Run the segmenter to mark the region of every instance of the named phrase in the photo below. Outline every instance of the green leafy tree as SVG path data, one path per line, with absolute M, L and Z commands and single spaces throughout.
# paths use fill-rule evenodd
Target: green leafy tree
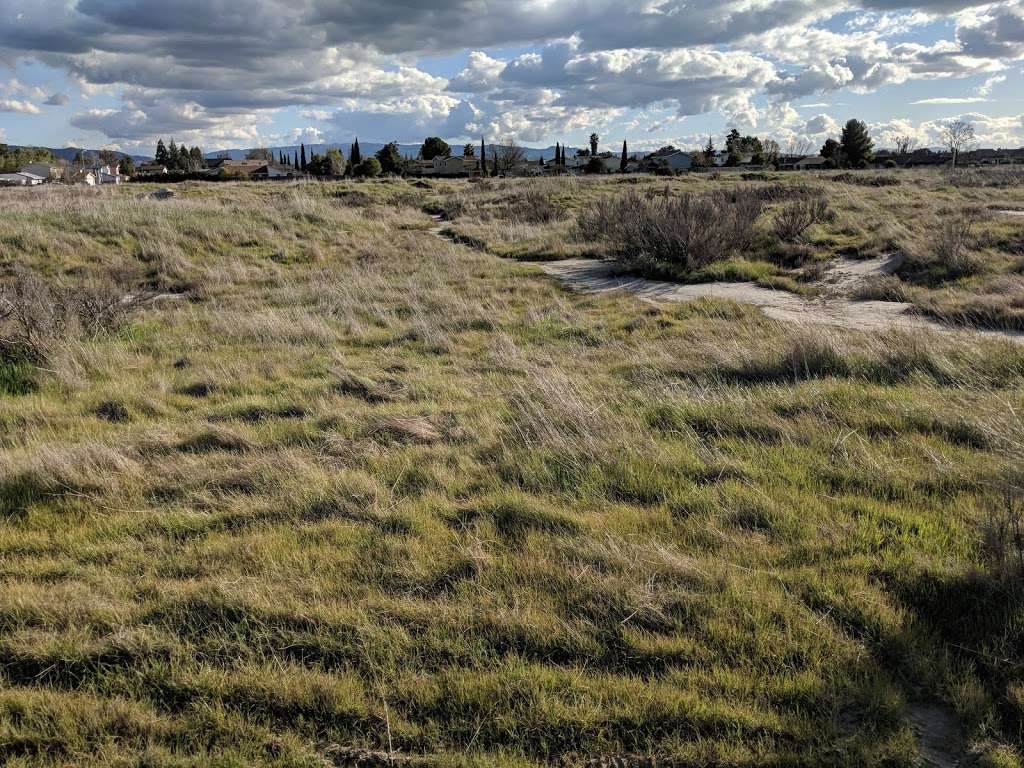
M 189 150 L 190 166 L 190 170 L 195 171 L 201 170 L 205 166 L 203 153 L 200 147 L 194 146 Z
M 606 167 L 603 161 L 597 157 L 592 157 L 584 168 L 584 173 L 590 175 L 602 174 L 606 172 Z
M 844 126 L 840 140 L 844 164 L 856 168 L 866 167 L 873 159 L 873 142 L 869 134 L 867 125 L 863 122 L 852 118 Z
M 599 138 L 598 134 L 594 133 L 589 137 L 590 149 L 590 154 L 596 157 L 598 153 L 599 142 Z
M 829 138 L 824 143 L 820 151 L 820 156 L 828 160 L 830 165 L 834 167 L 838 167 L 842 165 L 843 150 L 841 144 L 833 138 Z
M 404 162 L 396 142 L 390 142 L 380 149 L 375 156 L 380 165 L 382 173 L 400 175 L 404 170 Z
M 119 166 L 120 173 L 127 176 L 133 175 L 134 171 L 134 162 L 130 156 L 126 156 L 121 159 Z
M 370 157 L 363 161 L 356 167 L 354 172 L 356 177 L 365 178 L 372 178 L 380 175 L 382 170 L 380 162 L 374 157 Z
M 449 157 L 451 154 L 451 149 L 448 143 L 438 137 L 428 137 L 424 142 L 420 150 L 420 157 L 424 160 L 432 160 L 436 157 Z
M 324 162 L 326 167 L 327 173 L 324 175 L 333 176 L 343 176 L 346 170 L 346 161 L 341 151 L 337 148 L 333 148 L 328 150 L 324 158 Z

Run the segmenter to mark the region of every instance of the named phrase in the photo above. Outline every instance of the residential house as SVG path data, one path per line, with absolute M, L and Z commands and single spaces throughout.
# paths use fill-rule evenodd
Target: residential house
M 97 184 L 102 185 L 110 184 L 119 185 L 126 179 L 121 175 L 120 170 L 118 165 L 113 165 L 105 165 L 96 167 L 92 169 Z
M 143 177 L 158 176 L 167 174 L 168 170 L 166 166 L 159 163 L 154 162 L 141 164 L 135 167 L 134 174 L 136 176 Z
M 43 177 L 32 173 L 20 172 L 6 173 L 0 174 L 0 185 L 9 186 L 33 186 L 43 184 L 45 180 Z
M 820 156 L 808 156 L 794 162 L 792 166 L 794 170 L 824 170 L 828 168 L 830 164 L 830 159 Z
M 42 177 L 44 180 L 49 181 L 60 179 L 63 175 L 63 168 L 60 166 L 52 165 L 48 163 L 30 163 L 21 168 L 21 173 L 27 173 Z
M 674 148 L 668 148 L 650 154 L 640 163 L 643 169 L 651 172 L 660 173 L 670 172 L 675 173 L 692 170 L 693 164 L 692 154 Z

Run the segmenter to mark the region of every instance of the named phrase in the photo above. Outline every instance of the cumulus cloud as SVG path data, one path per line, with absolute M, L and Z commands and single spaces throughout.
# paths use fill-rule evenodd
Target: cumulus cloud
M 454 138 L 486 131 L 540 139 L 589 125 L 601 125 L 626 111 L 650 111 L 657 128 L 692 115 L 716 111 L 732 124 L 802 131 L 788 102 L 847 89 L 862 93 L 915 80 L 988 76 L 977 97 L 987 97 L 1005 69 L 1024 56 L 1024 13 L 1021 0 L 728 0 L 699 4 L 686 0 L 560 0 L 437 0 L 428 4 L 391 0 L 302 0 L 235 0 L 231 2 L 123 0 L 0 0 L 0 65 L 30 58 L 64 71 L 85 96 L 107 95 L 117 107 L 79 111 L 70 124 L 125 142 L 142 142 L 163 135 L 256 140 L 278 110 L 294 107 L 304 121 L 320 123 L 326 136 L 355 133 L 387 139 L 426 130 L 445 131 Z M 39 104 L 61 107 L 70 101 L 65 93 L 0 93 L 4 108 L 36 115 Z M 450 79 L 430 74 L 417 65 L 418 57 L 465 50 L 471 44 L 465 67 Z M 905 40 L 910 31 L 942 18 L 953 23 L 943 39 Z M 523 46 L 530 52 L 504 60 L 493 51 Z
M 31 114 L 38 114 L 42 111 L 34 104 L 27 101 L 15 99 L 8 99 L 0 98 L 0 112 L 5 112 Z

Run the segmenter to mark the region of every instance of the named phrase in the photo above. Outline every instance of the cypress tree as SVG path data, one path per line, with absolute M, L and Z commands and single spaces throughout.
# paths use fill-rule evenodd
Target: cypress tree
M 499 175 L 498 160 L 498 155 L 496 147 L 493 152 L 493 176 L 496 177 Z
M 625 140 L 624 140 L 622 149 L 622 153 L 620 163 L 620 172 L 626 172 L 628 164 L 628 153 L 627 144 Z
M 484 139 L 485 138 L 481 137 L 481 145 L 480 160 L 481 176 L 487 176 L 486 161 L 486 151 Z
M 307 171 L 307 161 L 304 143 L 300 143 L 300 167 L 302 171 Z
M 167 165 L 168 153 L 162 139 L 158 139 L 155 154 L 155 162 L 161 165 Z
M 358 166 L 362 161 L 362 157 L 357 136 L 353 142 L 351 149 L 350 162 L 351 166 Z
M 561 165 L 561 155 L 560 144 L 556 141 L 554 164 L 556 168 Z

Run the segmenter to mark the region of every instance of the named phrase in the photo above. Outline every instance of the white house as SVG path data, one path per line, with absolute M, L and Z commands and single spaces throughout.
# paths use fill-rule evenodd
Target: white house
M 33 173 L 19 172 L 9 173 L 0 174 L 0 185 L 17 186 L 33 186 L 41 184 L 46 180 L 42 177 Z
M 21 168 L 21 173 L 26 173 L 33 174 L 42 178 L 47 181 L 60 178 L 64 170 L 59 166 L 54 166 L 47 163 L 29 163 Z
M 124 178 L 120 173 L 119 166 L 115 165 L 104 165 L 92 170 L 96 183 L 101 185 L 108 184 L 121 184 Z

